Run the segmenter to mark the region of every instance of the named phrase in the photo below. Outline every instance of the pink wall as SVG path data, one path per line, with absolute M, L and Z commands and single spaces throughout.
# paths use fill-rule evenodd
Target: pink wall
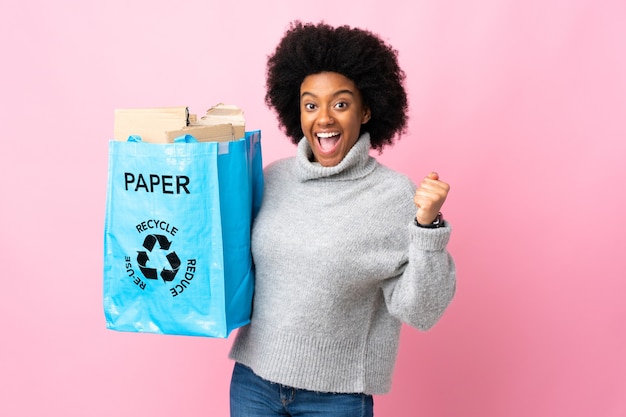
M 410 134 L 383 155 L 381 160 L 416 179 L 435 168 L 453 187 L 445 212 L 455 227 L 451 247 L 458 264 L 458 296 L 441 322 L 427 334 L 405 328 L 392 394 L 376 398 L 376 416 L 499 417 L 616 417 L 626 415 L 626 318 L 624 257 L 626 154 L 626 3 L 620 0 L 348 1 L 293 2 L 171 1 L 3 0 L 0 4 L 0 118 L 4 145 L 0 154 L 0 251 L 3 283 L 0 289 L 0 416 L 227 416 L 230 362 L 226 357 L 231 341 L 118 333 L 105 330 L 101 299 L 102 243 L 107 163 L 107 140 L 112 136 L 114 107 L 188 105 L 198 114 L 220 101 L 244 107 L 249 127 L 263 129 L 265 162 L 294 153 L 263 103 L 265 60 L 292 18 L 363 26 L 380 33 L 397 48 L 408 78 L 411 106 Z

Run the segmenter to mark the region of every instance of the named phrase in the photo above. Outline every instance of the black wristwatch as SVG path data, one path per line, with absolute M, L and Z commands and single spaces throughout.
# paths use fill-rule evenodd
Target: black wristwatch
M 417 220 L 417 216 L 414 220 L 414 222 L 417 227 L 424 228 L 439 228 L 443 226 L 443 216 L 441 212 L 439 212 L 437 216 L 433 222 L 427 225 L 424 225 L 420 224 Z

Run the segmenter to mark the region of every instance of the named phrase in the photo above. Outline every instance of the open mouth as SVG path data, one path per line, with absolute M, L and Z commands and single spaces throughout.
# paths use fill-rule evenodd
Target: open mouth
M 340 139 L 341 136 L 339 132 L 321 132 L 316 134 L 320 148 L 322 152 L 327 153 L 332 152 L 335 148 Z

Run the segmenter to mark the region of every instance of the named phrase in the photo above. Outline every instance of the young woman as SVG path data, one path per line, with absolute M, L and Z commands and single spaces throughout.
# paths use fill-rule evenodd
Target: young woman
M 456 283 L 454 263 L 446 249 L 451 229 L 440 213 L 450 187 L 435 172 L 428 174 L 417 187 L 409 178 L 379 164 L 370 154 L 370 148 L 381 151 L 406 130 L 408 108 L 403 73 L 398 64 L 396 51 L 371 32 L 355 28 L 293 23 L 268 61 L 266 103 L 277 112 L 279 123 L 298 149 L 295 157 L 278 161 L 266 167 L 263 203 L 252 230 L 252 250 L 257 274 L 251 323 L 239 330 L 230 355 L 236 362 L 231 383 L 231 417 L 272 416 L 373 416 L 372 395 L 386 393 L 390 388 L 402 321 L 423 331 L 436 324 L 453 297 Z

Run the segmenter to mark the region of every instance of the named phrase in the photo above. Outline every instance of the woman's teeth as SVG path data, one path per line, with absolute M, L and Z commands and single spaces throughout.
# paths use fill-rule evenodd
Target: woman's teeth
M 317 136 L 320 138 L 328 138 L 339 135 L 339 133 L 337 132 L 330 132 L 326 133 L 317 133 Z

